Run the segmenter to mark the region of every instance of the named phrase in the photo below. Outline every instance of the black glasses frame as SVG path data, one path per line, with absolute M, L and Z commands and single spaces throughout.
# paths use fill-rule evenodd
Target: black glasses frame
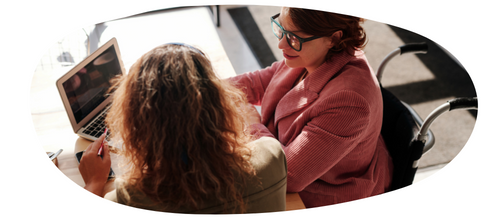
M 302 50 L 302 44 L 305 42 L 311 41 L 323 37 L 321 36 L 314 36 L 306 38 L 304 38 L 300 37 L 293 33 L 289 31 L 286 31 L 275 19 L 279 17 L 280 15 L 280 13 L 277 14 L 271 17 L 272 29 L 272 31 L 276 37 L 280 40 L 285 36 L 292 35 L 299 41 L 299 49 L 294 48 L 290 42 L 289 39 L 289 37 L 286 37 L 286 39 L 290 47 L 295 50 L 298 51 Z M 282 31 L 282 35 L 280 38 L 274 30 L 273 27 L 273 23 L 275 23 Z

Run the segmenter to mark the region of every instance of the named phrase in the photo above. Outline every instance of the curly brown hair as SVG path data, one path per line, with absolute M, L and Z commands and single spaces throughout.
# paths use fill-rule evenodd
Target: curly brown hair
M 366 46 L 366 33 L 361 25 L 364 21 L 364 19 L 356 17 L 340 14 L 309 9 L 295 8 L 287 8 L 288 14 L 295 26 L 305 33 L 312 35 L 326 37 L 330 37 L 337 31 L 342 31 L 342 38 L 332 38 L 338 41 L 329 51 L 327 54 L 327 59 L 329 59 L 335 54 L 344 51 L 344 50 L 348 52 L 351 50 L 362 49 Z
M 122 177 L 131 185 L 158 203 L 171 205 L 167 210 L 175 208 L 198 209 L 207 198 L 220 200 L 226 207 L 228 203 L 236 204 L 236 212 L 244 212 L 243 190 L 248 179 L 256 175 L 250 163 L 251 150 L 246 144 L 253 140 L 247 130 L 247 121 L 244 114 L 238 108 L 247 101 L 244 93 L 216 76 L 208 59 L 203 52 L 190 46 L 171 44 L 167 44 L 155 48 L 142 56 L 130 69 L 128 75 L 121 77 L 114 85 L 114 99 L 106 120 L 114 141 L 122 140 L 121 154 L 127 159 L 127 170 Z

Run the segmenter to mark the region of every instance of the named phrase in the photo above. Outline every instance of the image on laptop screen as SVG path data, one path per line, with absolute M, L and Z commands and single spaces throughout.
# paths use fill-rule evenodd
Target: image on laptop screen
M 86 65 L 69 79 L 63 83 L 63 88 L 64 88 L 77 124 L 82 120 L 101 103 L 110 95 L 107 92 L 111 85 L 111 79 L 122 72 L 114 46 L 112 44 L 108 49 Z

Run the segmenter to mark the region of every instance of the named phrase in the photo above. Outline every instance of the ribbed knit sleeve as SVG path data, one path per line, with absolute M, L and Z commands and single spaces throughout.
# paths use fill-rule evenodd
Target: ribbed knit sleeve
M 251 72 L 247 72 L 237 76 L 229 78 L 228 80 L 238 87 L 244 91 L 247 96 L 249 103 L 256 105 L 260 105 L 264 95 L 265 91 L 271 80 L 274 74 L 280 66 L 284 65 L 283 61 L 273 63 L 273 64 L 269 67 Z
M 276 139 L 274 135 L 270 133 L 270 132 L 265 125 L 264 125 L 260 123 L 256 123 L 258 124 L 254 124 L 250 125 L 249 129 L 251 134 L 252 135 L 256 138 L 254 139 L 258 139 L 262 137 L 271 137 Z
M 354 149 L 369 124 L 369 120 L 370 110 L 367 101 L 361 96 L 355 92 L 343 90 L 333 94 L 327 97 L 312 109 L 311 113 L 312 118 L 303 128 L 300 134 L 294 139 L 283 147 L 286 155 L 289 169 L 288 173 L 287 192 L 300 192 L 316 180 L 324 175 L 350 152 Z M 337 175 L 342 171 L 335 171 Z

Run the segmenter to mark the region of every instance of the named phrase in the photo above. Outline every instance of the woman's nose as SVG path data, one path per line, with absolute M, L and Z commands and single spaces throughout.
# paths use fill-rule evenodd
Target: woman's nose
M 285 37 L 285 35 L 281 38 L 283 39 L 279 39 L 278 48 L 282 50 L 286 49 L 290 46 L 289 45 Z

